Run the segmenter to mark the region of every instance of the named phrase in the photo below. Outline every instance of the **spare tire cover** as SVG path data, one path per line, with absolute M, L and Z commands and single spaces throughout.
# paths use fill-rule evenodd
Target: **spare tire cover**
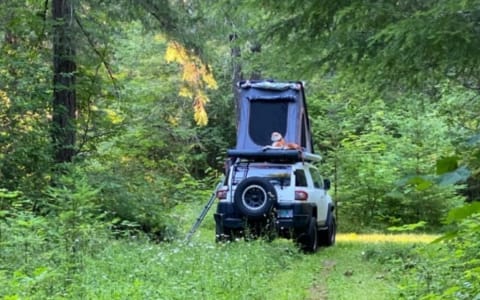
M 266 178 L 258 177 L 250 177 L 242 181 L 237 187 L 234 196 L 234 203 L 237 209 L 244 215 L 251 218 L 261 218 L 269 214 L 277 198 L 277 193 L 274 187 Z

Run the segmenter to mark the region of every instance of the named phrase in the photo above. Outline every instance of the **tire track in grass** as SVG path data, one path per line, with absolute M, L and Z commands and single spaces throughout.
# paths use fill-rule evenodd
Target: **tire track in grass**
M 308 300 L 324 300 L 328 299 L 328 292 L 326 283 L 322 281 L 323 282 L 314 282 L 313 286 L 310 288 Z M 323 261 L 322 266 L 322 270 L 320 273 L 320 278 L 328 278 L 329 275 L 330 277 L 330 272 L 334 269 L 336 265 L 336 261 L 334 260 L 328 260 L 328 259 Z
M 309 300 L 318 300 L 353 299 L 357 300 L 368 299 L 394 299 L 397 295 L 397 290 L 396 283 L 392 277 L 391 279 L 385 266 L 374 260 L 369 260 L 365 259 L 365 252 L 374 249 L 379 249 L 383 246 L 387 245 L 393 249 L 396 248 L 408 247 L 410 245 L 428 243 L 439 237 L 435 235 L 419 234 L 363 234 L 347 233 L 337 235 L 337 244 L 329 248 L 321 248 L 319 252 L 315 256 L 317 265 L 321 265 L 321 269 L 314 277 L 313 283 L 309 290 Z

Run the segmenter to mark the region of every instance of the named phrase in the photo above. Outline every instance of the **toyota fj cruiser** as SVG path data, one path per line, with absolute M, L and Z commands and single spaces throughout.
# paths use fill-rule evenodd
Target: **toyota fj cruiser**
M 319 169 L 313 164 L 320 161 L 321 157 L 313 153 L 312 140 L 302 82 L 245 81 L 238 84 L 241 108 L 237 129 L 237 147 L 227 151 L 228 161 L 224 183 L 216 192 L 218 203 L 214 216 L 216 224 L 216 241 L 233 240 L 238 237 L 246 238 L 263 236 L 271 239 L 277 236 L 292 239 L 305 251 L 314 253 L 319 245 L 330 246 L 334 244 L 336 232 L 335 205 L 328 193 L 330 181 L 322 178 Z M 270 137 L 272 132 L 278 132 L 289 141 L 298 144 L 300 149 L 292 149 L 265 147 L 271 144 Z
M 216 195 L 219 201 L 215 215 L 217 240 L 232 240 L 236 237 L 247 236 L 259 236 L 293 238 L 303 250 L 310 252 L 316 251 L 318 245 L 331 246 L 335 241 L 336 227 L 333 202 L 327 191 L 331 182 L 323 180 L 318 169 L 310 163 L 279 160 L 260 161 L 249 159 L 239 159 L 230 168 L 224 186 L 218 190 Z

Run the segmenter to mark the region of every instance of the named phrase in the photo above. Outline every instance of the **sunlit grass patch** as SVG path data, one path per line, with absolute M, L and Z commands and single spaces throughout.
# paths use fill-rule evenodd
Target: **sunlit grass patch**
M 345 233 L 340 233 L 336 235 L 337 242 L 347 242 L 370 243 L 383 243 L 387 242 L 400 243 L 427 243 L 431 242 L 439 237 L 439 235 L 425 234 L 385 234 L 379 233 L 367 234 Z

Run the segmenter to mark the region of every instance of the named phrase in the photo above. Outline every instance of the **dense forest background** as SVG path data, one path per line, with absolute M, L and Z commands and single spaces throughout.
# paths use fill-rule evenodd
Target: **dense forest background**
M 222 172 L 225 150 L 235 146 L 236 107 L 235 84 L 240 79 L 304 80 L 316 151 L 325 157 L 321 169 L 333 182 L 332 194 L 337 202 L 339 229 L 345 232 L 399 231 L 414 230 L 446 233 L 445 264 L 460 265 L 449 277 L 460 282 L 416 287 L 436 295 L 461 291 L 466 298 L 480 295 L 480 265 L 474 253 L 478 250 L 480 177 L 480 1 L 407 1 L 233 1 L 103 0 L 17 0 L 0 2 L 0 263 L 0 287 L 20 284 L 15 275 L 36 273 L 41 265 L 61 265 L 57 275 L 67 281 L 81 265 L 78 253 L 87 254 L 106 241 L 141 232 L 156 242 L 178 239 L 184 225 L 177 208 L 206 202 Z M 448 250 L 457 249 L 449 259 Z M 471 285 L 461 285 L 463 279 Z

